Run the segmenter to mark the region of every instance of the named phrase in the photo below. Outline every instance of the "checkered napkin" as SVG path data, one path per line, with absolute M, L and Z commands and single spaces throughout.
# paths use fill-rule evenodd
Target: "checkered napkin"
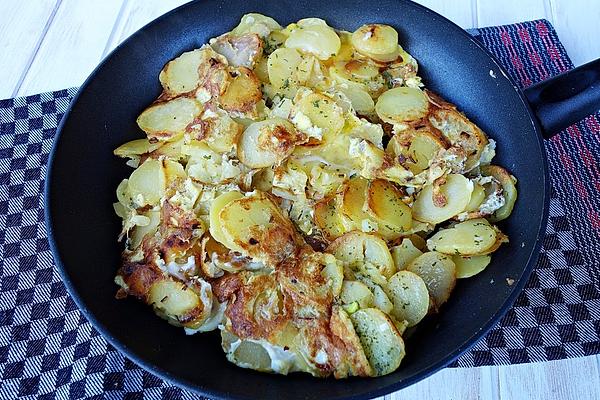
M 65 289 L 54 266 L 43 221 L 43 186 L 46 164 L 57 126 L 75 92 L 75 88 L 50 93 L 0 101 L 0 399 L 27 398 L 50 399 L 122 399 L 191 399 L 197 396 L 170 385 L 133 364 L 109 345 L 80 313 Z M 550 205 L 550 218 L 539 261 L 528 284 L 514 306 L 496 327 L 470 351 L 452 365 L 464 367 L 532 362 L 600 354 L 600 217 L 598 213 L 600 182 L 600 112 L 573 126 L 546 143 L 552 185 Z M 524 87 L 574 67 L 548 21 L 540 20 L 513 25 L 480 29 L 471 33 L 497 56 L 519 85 Z

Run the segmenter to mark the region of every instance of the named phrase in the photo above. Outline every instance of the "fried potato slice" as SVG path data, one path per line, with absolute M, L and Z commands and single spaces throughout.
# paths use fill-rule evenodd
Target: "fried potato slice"
M 335 197 L 330 197 L 317 202 L 314 208 L 314 222 L 328 240 L 332 241 L 344 234 L 346 230 L 345 228 L 337 206 Z
M 437 310 L 441 305 L 447 301 L 456 283 L 456 267 L 451 258 L 441 253 L 433 251 L 425 253 L 414 260 L 407 266 L 406 271 L 413 272 L 422 278 L 426 285 L 430 295 L 433 300 L 433 308 Z
M 240 67 L 230 73 L 234 75 L 225 91 L 221 96 L 219 100 L 221 106 L 224 110 L 229 112 L 231 116 L 253 118 L 257 118 L 257 105 L 262 99 L 261 85 L 259 80 L 251 69 L 244 67 Z
M 295 232 L 291 222 L 282 215 L 280 210 L 266 194 L 258 192 L 253 195 L 233 200 L 223 207 L 218 216 L 226 246 L 234 243 L 233 249 L 238 249 L 242 254 L 260 261 L 265 261 L 276 265 L 294 253 L 295 249 Z
M 473 276 L 481 272 L 489 265 L 491 261 L 491 257 L 488 255 L 464 256 L 454 255 L 452 259 L 456 266 L 457 278 L 468 278 Z
M 359 281 L 351 281 L 345 280 L 342 285 L 342 289 L 340 295 L 340 299 L 342 302 L 342 304 L 348 305 L 357 302 L 360 308 L 366 308 L 373 307 L 374 301 L 374 296 L 370 289 L 363 283 Z
M 464 211 L 470 201 L 473 185 L 469 180 L 462 175 L 456 174 L 449 174 L 445 179 L 445 183 L 439 187 L 439 193 L 446 199 L 446 203 L 443 207 L 438 207 L 434 198 L 434 189 L 433 185 L 426 185 L 418 194 L 412 208 L 413 216 L 416 220 L 429 223 L 436 224 L 440 223 L 449 219 Z
M 413 121 L 416 121 L 426 116 L 429 109 L 429 103 L 424 93 L 419 88 L 403 87 L 398 87 L 386 91 L 379 96 L 375 108 L 377 114 L 382 120 L 391 124 L 402 124 Z
M 229 249 L 239 251 L 239 247 L 232 241 L 231 241 L 224 235 L 219 217 L 220 212 L 231 202 L 238 199 L 243 198 L 243 194 L 237 191 L 229 191 L 220 195 L 214 199 L 210 207 L 209 217 L 210 221 L 209 230 L 212 237 L 218 242 L 224 245 Z
M 290 48 L 278 48 L 269 55 L 267 64 L 269 80 L 270 82 L 276 90 L 286 90 L 290 88 L 299 86 L 299 81 L 297 76 L 298 70 L 298 66 L 302 63 L 302 58 L 300 54 L 297 50 Z
M 341 131 L 345 122 L 343 111 L 341 107 L 331 98 L 325 95 L 318 93 L 309 93 L 297 99 L 291 111 L 292 121 L 300 130 L 304 130 L 306 134 L 314 137 L 318 140 L 320 135 L 325 141 Z M 314 133 L 315 127 L 322 132 L 320 134 Z M 304 121 L 307 117 L 309 120 L 308 124 Z
M 405 354 L 404 343 L 399 332 L 393 323 L 387 315 L 378 309 L 374 308 L 360 309 L 350 316 L 357 334 L 364 349 L 367 358 L 373 369 L 373 376 L 382 376 L 390 373 L 396 370 L 400 364 Z
M 409 238 L 404 238 L 401 243 L 402 244 L 390 248 L 390 251 L 395 264 L 397 270 L 400 271 L 404 269 L 412 261 L 419 256 L 423 254 L 421 250 L 417 248 Z
M 128 189 L 131 196 L 135 203 L 140 206 L 147 205 L 156 205 L 164 195 L 166 186 L 166 178 L 164 169 L 161 161 L 153 159 L 149 159 L 132 172 L 128 182 Z
M 483 253 L 491 247 L 496 241 L 496 230 L 490 225 L 488 221 L 482 218 L 478 218 L 459 223 L 448 229 L 442 229 L 430 238 L 427 242 L 428 249 L 451 255 L 474 255 Z
M 207 53 L 205 49 L 196 49 L 196 50 L 185 52 L 178 57 L 168 62 L 161 71 L 159 77 L 160 82 L 169 97 L 173 97 L 195 90 L 200 83 L 199 68 L 202 63 L 207 61 Z
M 395 60 L 398 56 L 400 48 L 398 44 L 398 33 L 393 27 L 381 24 L 368 24 L 360 27 L 351 35 L 351 43 L 359 52 L 377 61 L 384 62 L 389 62 Z
M 368 263 L 376 267 L 379 272 L 386 278 L 394 274 L 395 270 L 395 266 L 388 248 L 384 240 L 377 236 L 357 231 L 353 231 L 345 234 L 337 239 L 327 248 L 327 252 L 331 253 L 339 260 L 350 266 L 362 266 Z
M 494 213 L 490 219 L 493 222 L 497 222 L 508 218 L 512 212 L 515 203 L 517 199 L 516 178 L 515 178 L 503 168 L 495 165 L 487 165 L 481 167 L 481 172 L 487 176 L 492 176 L 499 181 L 502 186 L 503 191 L 503 195 L 505 199 L 505 204 Z
M 340 38 L 332 28 L 328 26 L 324 20 L 316 18 L 308 18 L 297 21 L 297 28 L 292 28 L 290 34 L 285 43 L 286 48 L 292 48 L 314 55 L 321 60 L 326 60 L 336 55 L 340 49 L 341 43 Z
M 393 308 L 390 314 L 400 321 L 404 320 L 408 322 L 408 327 L 414 326 L 422 320 L 427 314 L 430 306 L 429 301 L 429 292 L 423 279 L 415 273 L 408 271 L 399 271 L 389 279 L 388 288 L 388 292 L 393 303 Z
M 289 121 L 279 118 L 273 118 L 250 124 L 241 135 L 238 143 L 237 154 L 240 161 L 250 168 L 263 168 L 272 166 L 282 161 L 291 154 L 296 144 L 302 138 L 297 133 L 294 127 Z
M 486 195 L 485 190 L 483 186 L 477 183 L 475 183 L 473 187 L 473 191 L 471 195 L 471 198 L 465 210 L 467 212 L 473 212 L 478 210 L 481 204 L 485 199 Z
M 416 130 L 404 131 L 396 133 L 390 140 L 386 148 L 386 152 L 396 158 L 412 172 L 416 175 L 429 167 L 430 163 L 440 151 L 447 148 L 447 144 L 444 140 L 427 128 L 421 128 Z
M 137 120 L 138 126 L 152 139 L 164 140 L 179 134 L 184 133 L 187 127 L 200 115 L 202 108 L 200 104 L 194 99 L 184 97 L 180 97 L 164 102 L 155 103 L 141 113 Z
M 402 201 L 403 194 L 397 186 L 387 180 L 377 179 L 369 182 L 367 188 L 367 196 L 366 203 L 368 212 L 375 220 L 379 226 L 384 226 L 398 235 L 409 230 L 412 224 L 412 215 L 410 207 Z M 382 235 L 388 239 L 392 239 L 394 235 L 384 234 L 382 230 Z

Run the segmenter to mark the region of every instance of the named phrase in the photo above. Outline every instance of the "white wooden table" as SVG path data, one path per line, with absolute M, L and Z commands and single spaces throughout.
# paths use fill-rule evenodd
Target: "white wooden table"
M 146 23 L 187 0 L 0 0 L 0 98 L 14 97 L 80 85 L 96 65 L 118 44 Z M 535 364 L 498 367 L 485 367 L 465 369 L 446 369 L 413 386 L 385 397 L 385 399 L 409 399 L 448 400 L 489 399 L 498 400 L 532 399 L 587 400 L 600 399 L 600 356 L 590 356 L 583 358 Z M 417 0 L 422 4 L 434 9 L 465 28 L 505 24 L 545 17 L 552 22 L 574 63 L 578 65 L 600 57 L 600 0 Z

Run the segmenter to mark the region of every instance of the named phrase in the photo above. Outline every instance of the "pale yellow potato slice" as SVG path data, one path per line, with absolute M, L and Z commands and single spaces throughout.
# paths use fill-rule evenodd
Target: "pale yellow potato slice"
M 243 197 L 243 194 L 237 191 L 230 191 L 222 194 L 215 198 L 210 206 L 209 217 L 210 222 L 209 227 L 209 231 L 211 235 L 215 240 L 224 245 L 229 249 L 235 250 L 239 250 L 239 246 L 237 246 L 223 234 L 221 222 L 219 219 L 219 214 L 224 207 L 232 201 Z
M 395 264 L 398 271 L 405 269 L 405 267 L 417 257 L 423 254 L 423 252 L 417 248 L 409 238 L 404 238 L 401 243 L 402 244 L 390 248 L 390 251 Z
M 427 241 L 428 249 L 451 255 L 474 255 L 483 253 L 491 247 L 496 241 L 496 230 L 490 225 L 488 221 L 482 218 L 478 218 L 459 223 L 448 229 L 441 229 Z
M 374 296 L 373 306 L 377 308 L 387 314 L 391 312 L 393 308 L 393 304 L 384 290 L 380 285 L 374 285 L 370 288 Z
M 130 241 L 128 246 L 132 249 L 138 248 L 144 238 L 149 235 L 153 235 L 157 230 L 160 223 L 160 211 L 153 211 L 151 210 L 143 214 L 150 219 L 149 220 L 148 224 L 142 226 L 138 225 L 133 229 L 129 237 Z
M 338 209 L 335 198 L 328 198 L 316 203 L 314 210 L 314 222 L 328 240 L 334 240 L 344 234 L 346 230 L 343 223 L 342 218 Z
M 478 210 L 480 205 L 484 201 L 486 196 L 484 187 L 476 182 L 473 187 L 473 191 L 471 195 L 471 198 L 465 210 L 467 212 L 473 212 Z
M 360 308 L 368 308 L 373 306 L 374 300 L 374 296 L 370 289 L 363 283 L 359 281 L 351 281 L 345 280 L 342 285 L 340 296 L 340 300 L 342 301 L 342 304 L 348 305 L 357 302 Z
M 119 157 L 126 157 L 139 156 L 153 151 L 160 147 L 160 143 L 156 143 L 152 144 L 145 137 L 144 139 L 138 139 L 127 142 L 123 144 L 117 148 L 112 152 Z
M 419 192 L 412 207 L 413 217 L 419 221 L 437 224 L 449 219 L 464 211 L 470 201 L 473 185 L 469 180 L 462 175 L 456 174 L 449 174 L 446 178 L 446 183 L 440 186 L 440 193 L 444 196 L 447 201 L 445 206 L 439 207 L 434 204 L 433 193 L 433 185 L 427 185 Z
M 396 185 L 386 180 L 381 179 L 377 179 L 369 182 L 367 189 L 367 196 L 366 203 L 368 212 L 375 220 L 380 227 L 384 227 L 395 234 L 390 235 L 383 231 L 381 233 L 386 239 L 390 240 L 409 230 L 412 224 L 412 215 L 410 207 L 402 201 L 403 195 Z
M 319 93 L 310 93 L 297 101 L 291 111 L 292 120 L 300 130 L 304 129 L 302 122 L 303 117 L 307 117 L 310 121 L 311 125 L 320 129 L 323 137 L 330 137 L 340 132 L 344 125 L 345 120 L 342 108 L 331 98 Z M 312 135 L 309 127 L 305 133 L 318 138 L 316 134 Z
M 138 126 L 151 138 L 166 139 L 185 132 L 186 128 L 199 116 L 202 110 L 201 106 L 196 100 L 184 97 L 180 97 L 164 102 L 155 104 L 143 111 L 137 119 Z
M 239 36 L 250 33 L 254 33 L 264 38 L 267 36 L 273 31 L 282 29 L 278 22 L 272 18 L 258 13 L 249 13 L 242 16 L 239 24 L 230 32 L 234 35 Z
M 416 121 L 426 116 L 429 109 L 429 102 L 423 91 L 417 88 L 405 87 L 398 87 L 386 91 L 379 96 L 375 108 L 377 114 L 382 120 L 391 124 L 401 124 L 412 121 Z
M 320 274 L 330 283 L 332 293 L 334 297 L 339 295 L 342 290 L 344 277 L 343 267 L 342 263 L 337 260 L 333 256 L 328 254 L 323 255 L 326 264 Z
M 269 55 L 267 63 L 267 67 L 269 79 L 270 82 L 276 90 L 283 90 L 298 86 L 299 84 L 297 73 L 298 67 L 302 61 L 302 58 L 300 54 L 297 50 L 290 48 L 279 48 Z
M 351 41 L 354 47 L 361 53 L 375 60 L 382 62 L 389 62 L 394 60 L 398 57 L 399 51 L 398 38 L 398 34 L 396 30 L 390 26 L 381 24 L 368 24 L 360 27 L 352 34 Z
M 252 123 L 248 126 L 240 136 L 238 144 L 237 153 L 239 160 L 247 166 L 251 168 L 262 168 L 269 167 L 282 161 L 291 154 L 298 138 L 294 126 L 287 120 L 279 118 L 275 118 Z
M 391 319 L 384 313 L 378 309 L 374 308 L 360 309 L 349 316 L 353 324 L 369 362 L 373 370 L 373 376 L 382 376 L 390 373 L 396 370 L 399 366 L 405 354 L 404 343 L 400 334 Z
M 395 271 L 395 266 L 388 248 L 384 240 L 377 236 L 357 231 L 353 231 L 345 234 L 337 239 L 327 248 L 327 252 L 333 254 L 337 259 L 342 261 L 349 266 L 358 266 L 359 268 L 368 264 L 375 266 L 380 273 L 387 278 L 391 276 Z
M 456 266 L 457 278 L 468 278 L 473 276 L 481 272 L 488 266 L 491 261 L 491 256 L 487 255 L 465 256 L 460 256 L 456 255 L 451 257 Z
M 285 43 L 286 48 L 292 48 L 314 55 L 321 60 L 326 60 L 336 55 L 340 49 L 341 43 L 340 38 L 332 28 L 327 25 L 325 21 L 315 18 L 307 18 L 297 22 L 297 28 L 293 29 L 290 34 Z
M 516 178 L 503 168 L 495 165 L 487 165 L 481 167 L 481 173 L 487 176 L 492 176 L 499 181 L 502 186 L 503 191 L 503 195 L 505 199 L 505 204 L 492 215 L 490 219 L 493 222 L 497 222 L 508 218 L 512 212 L 515 203 L 517 199 Z
M 358 113 L 364 115 L 372 114 L 375 109 L 375 104 L 372 98 L 367 91 L 353 85 L 348 85 L 344 86 L 341 86 L 338 88 L 350 101 L 354 110 Z
M 166 181 L 165 171 L 160 160 L 148 159 L 134 171 L 133 171 L 128 181 L 128 190 L 133 200 L 138 206 L 147 205 L 154 205 L 158 203 L 165 193 Z
M 429 292 L 425 283 L 421 277 L 414 273 L 409 271 L 399 271 L 389 279 L 388 288 L 388 292 L 393 303 L 393 309 L 390 314 L 400 321 L 407 321 L 409 327 L 414 326 L 422 320 L 427 315 L 429 308 Z
M 434 303 L 434 309 L 438 309 L 441 305 L 447 301 L 456 283 L 456 266 L 450 257 L 438 252 L 433 251 L 425 253 L 414 260 L 407 266 L 406 271 L 413 272 L 422 278 Z
M 160 82 L 167 94 L 172 97 L 195 90 L 199 83 L 199 68 L 202 62 L 206 62 L 205 50 L 201 49 L 197 49 L 182 54 L 178 57 L 168 62 L 161 71 L 159 77 Z

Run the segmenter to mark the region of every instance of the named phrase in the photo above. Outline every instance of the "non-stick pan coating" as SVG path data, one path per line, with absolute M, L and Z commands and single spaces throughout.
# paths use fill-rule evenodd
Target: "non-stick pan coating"
M 178 384 L 212 397 L 305 399 L 371 397 L 394 391 L 423 378 L 446 365 L 479 339 L 508 308 L 524 284 L 538 253 L 540 232 L 544 230 L 547 199 L 547 180 L 544 151 L 536 125 L 519 91 L 487 52 L 459 27 L 425 8 L 408 1 L 352 1 L 336 2 L 297 0 L 262 1 L 228 0 L 206 0 L 185 5 L 149 24 L 126 41 L 105 60 L 85 83 L 64 120 L 53 152 L 48 174 L 47 205 L 51 244 L 65 283 L 84 313 L 114 346 L 147 369 Z M 419 61 L 420 73 L 426 85 L 457 105 L 498 143 L 496 163 L 505 166 L 518 178 L 519 198 L 512 216 L 502 227 L 512 240 L 494 255 L 492 264 L 476 278 L 461 281 L 438 317 L 422 328 L 407 343 L 407 356 L 397 372 L 377 379 L 321 380 L 304 375 L 275 376 L 238 368 L 226 361 L 220 346 L 218 332 L 189 336 L 156 317 L 149 308 L 134 300 L 115 300 L 114 274 L 119 265 L 120 244 L 115 241 L 121 225 L 112 208 L 117 184 L 132 171 L 111 153 L 120 143 L 142 136 L 134 119 L 159 93 L 158 72 L 167 61 L 234 27 L 246 12 L 259 12 L 274 17 L 283 25 L 304 17 L 321 17 L 334 27 L 352 31 L 363 23 L 376 22 L 392 25 L 399 31 L 401 44 Z M 512 287 L 507 284 L 506 277 L 516 280 Z

